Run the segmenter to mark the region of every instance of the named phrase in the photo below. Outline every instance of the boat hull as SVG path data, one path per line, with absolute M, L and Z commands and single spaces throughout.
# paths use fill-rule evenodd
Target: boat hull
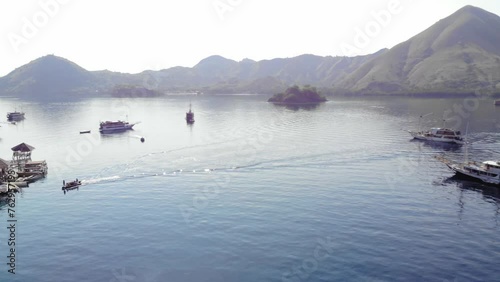
M 447 164 L 448 167 L 452 170 L 459 176 L 465 177 L 469 179 L 477 180 L 488 184 L 499 185 L 500 185 L 500 179 L 498 175 L 495 177 L 488 176 L 483 174 L 478 170 L 475 172 L 470 171 L 466 170 L 464 166 L 462 166 L 455 164 Z
M 75 185 L 73 186 L 66 186 L 68 187 L 64 186 L 63 185 L 62 190 L 71 190 L 79 188 L 80 185 Z
M 102 133 L 106 133 L 123 132 L 128 130 L 132 130 L 134 125 L 127 125 L 127 126 L 112 128 L 101 128 L 98 130 Z
M 17 186 L 18 187 L 29 187 L 29 183 L 26 181 L 13 181 L 15 182 L 10 182 L 8 183 L 13 184 Z
M 414 139 L 423 141 L 432 142 L 436 142 L 450 144 L 461 145 L 465 144 L 465 142 L 461 140 L 459 140 L 452 138 L 441 137 L 429 136 L 421 132 L 415 132 L 409 131 L 410 134 Z
M 70 190 L 80 188 L 78 187 L 82 185 L 81 181 L 72 181 L 74 182 L 66 183 L 62 186 L 62 190 Z

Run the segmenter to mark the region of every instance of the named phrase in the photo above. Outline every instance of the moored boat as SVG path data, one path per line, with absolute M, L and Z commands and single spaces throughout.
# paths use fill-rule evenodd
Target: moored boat
M 500 106 L 500 100 L 495 100 L 494 103 L 495 106 Z
M 99 131 L 102 133 L 106 133 L 123 131 L 132 129 L 135 124 L 133 122 L 132 124 L 126 121 L 123 121 L 120 120 L 116 121 L 109 121 L 101 122 L 100 124 Z
M 475 162 L 468 162 L 460 163 L 451 161 L 442 157 L 438 157 L 436 158 L 445 164 L 453 171 L 458 175 L 464 176 L 478 180 L 487 183 L 491 184 L 500 185 L 500 161 L 485 161 L 481 163 Z
M 1 183 L 0 186 L 0 194 L 4 194 L 9 192 L 12 191 L 19 191 L 19 187 L 16 185 L 12 183 L 8 182 L 9 183 Z
M 23 112 L 13 111 L 15 112 L 11 112 L 7 113 L 7 118 L 9 121 L 25 119 L 24 118 L 25 113 Z
M 186 122 L 189 124 L 193 124 L 195 122 L 194 118 L 194 114 L 191 109 L 191 105 L 190 103 L 190 107 L 188 112 L 186 112 Z

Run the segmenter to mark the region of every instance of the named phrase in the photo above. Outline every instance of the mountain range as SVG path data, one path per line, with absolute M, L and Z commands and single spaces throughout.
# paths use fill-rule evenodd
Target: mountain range
M 466 94 L 475 93 L 500 94 L 500 17 L 477 7 L 465 6 L 451 15 L 439 21 L 424 31 L 389 49 L 384 49 L 369 55 L 350 57 L 319 56 L 308 54 L 295 57 L 256 61 L 245 59 L 239 62 L 215 55 L 202 60 L 193 67 L 175 67 L 158 71 L 147 70 L 137 74 L 132 74 L 107 71 L 88 71 L 66 59 L 52 55 L 44 56 L 14 70 L 0 79 L 0 96 L 35 97 L 41 95 L 52 98 L 100 96 L 118 94 L 121 87 L 148 90 L 132 92 L 149 94 L 154 93 L 200 91 L 206 93 L 257 93 L 272 94 L 283 91 L 289 85 L 313 85 L 326 94 L 449 94 Z

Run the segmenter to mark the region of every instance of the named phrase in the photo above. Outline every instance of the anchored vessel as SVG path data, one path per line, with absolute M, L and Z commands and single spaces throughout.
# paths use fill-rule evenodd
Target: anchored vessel
M 444 163 L 452 170 L 457 174 L 478 180 L 486 183 L 498 185 L 500 184 L 500 161 L 485 161 L 481 163 L 473 162 L 469 162 L 459 163 L 453 162 L 442 157 L 437 158 Z
M 464 139 L 462 136 L 460 131 L 453 130 L 448 128 L 432 128 L 428 131 L 418 131 L 420 132 L 412 131 L 408 131 L 412 136 L 414 138 L 420 140 L 438 142 L 443 142 L 445 143 L 461 145 L 465 143 Z
M 11 112 L 7 113 L 7 119 L 10 121 L 15 120 L 19 120 L 24 119 L 25 112 L 24 114 L 24 112 L 20 112 L 14 111 L 16 112 Z
M 195 122 L 194 118 L 194 114 L 191 109 L 191 105 L 190 103 L 190 107 L 188 112 L 186 112 L 186 122 L 189 124 L 191 124 Z
M 5 194 L 9 192 L 10 191 L 19 191 L 19 187 L 16 185 L 12 183 L 4 183 L 0 184 L 0 194 Z
M 136 124 L 132 123 L 132 124 L 126 121 L 123 121 L 120 120 L 116 121 L 109 121 L 101 122 L 100 125 L 99 131 L 102 133 L 106 133 L 122 131 L 133 129 L 131 128 Z

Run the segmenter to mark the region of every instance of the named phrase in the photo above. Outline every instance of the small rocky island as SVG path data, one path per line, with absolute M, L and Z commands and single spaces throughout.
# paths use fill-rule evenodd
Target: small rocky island
M 303 104 L 305 105 L 316 104 L 327 101 L 325 97 L 320 95 L 315 87 L 310 87 L 312 86 L 307 85 L 301 88 L 295 84 L 294 86 L 287 88 L 285 92 L 276 94 L 267 101 L 277 104 L 292 105 L 298 105 Z

